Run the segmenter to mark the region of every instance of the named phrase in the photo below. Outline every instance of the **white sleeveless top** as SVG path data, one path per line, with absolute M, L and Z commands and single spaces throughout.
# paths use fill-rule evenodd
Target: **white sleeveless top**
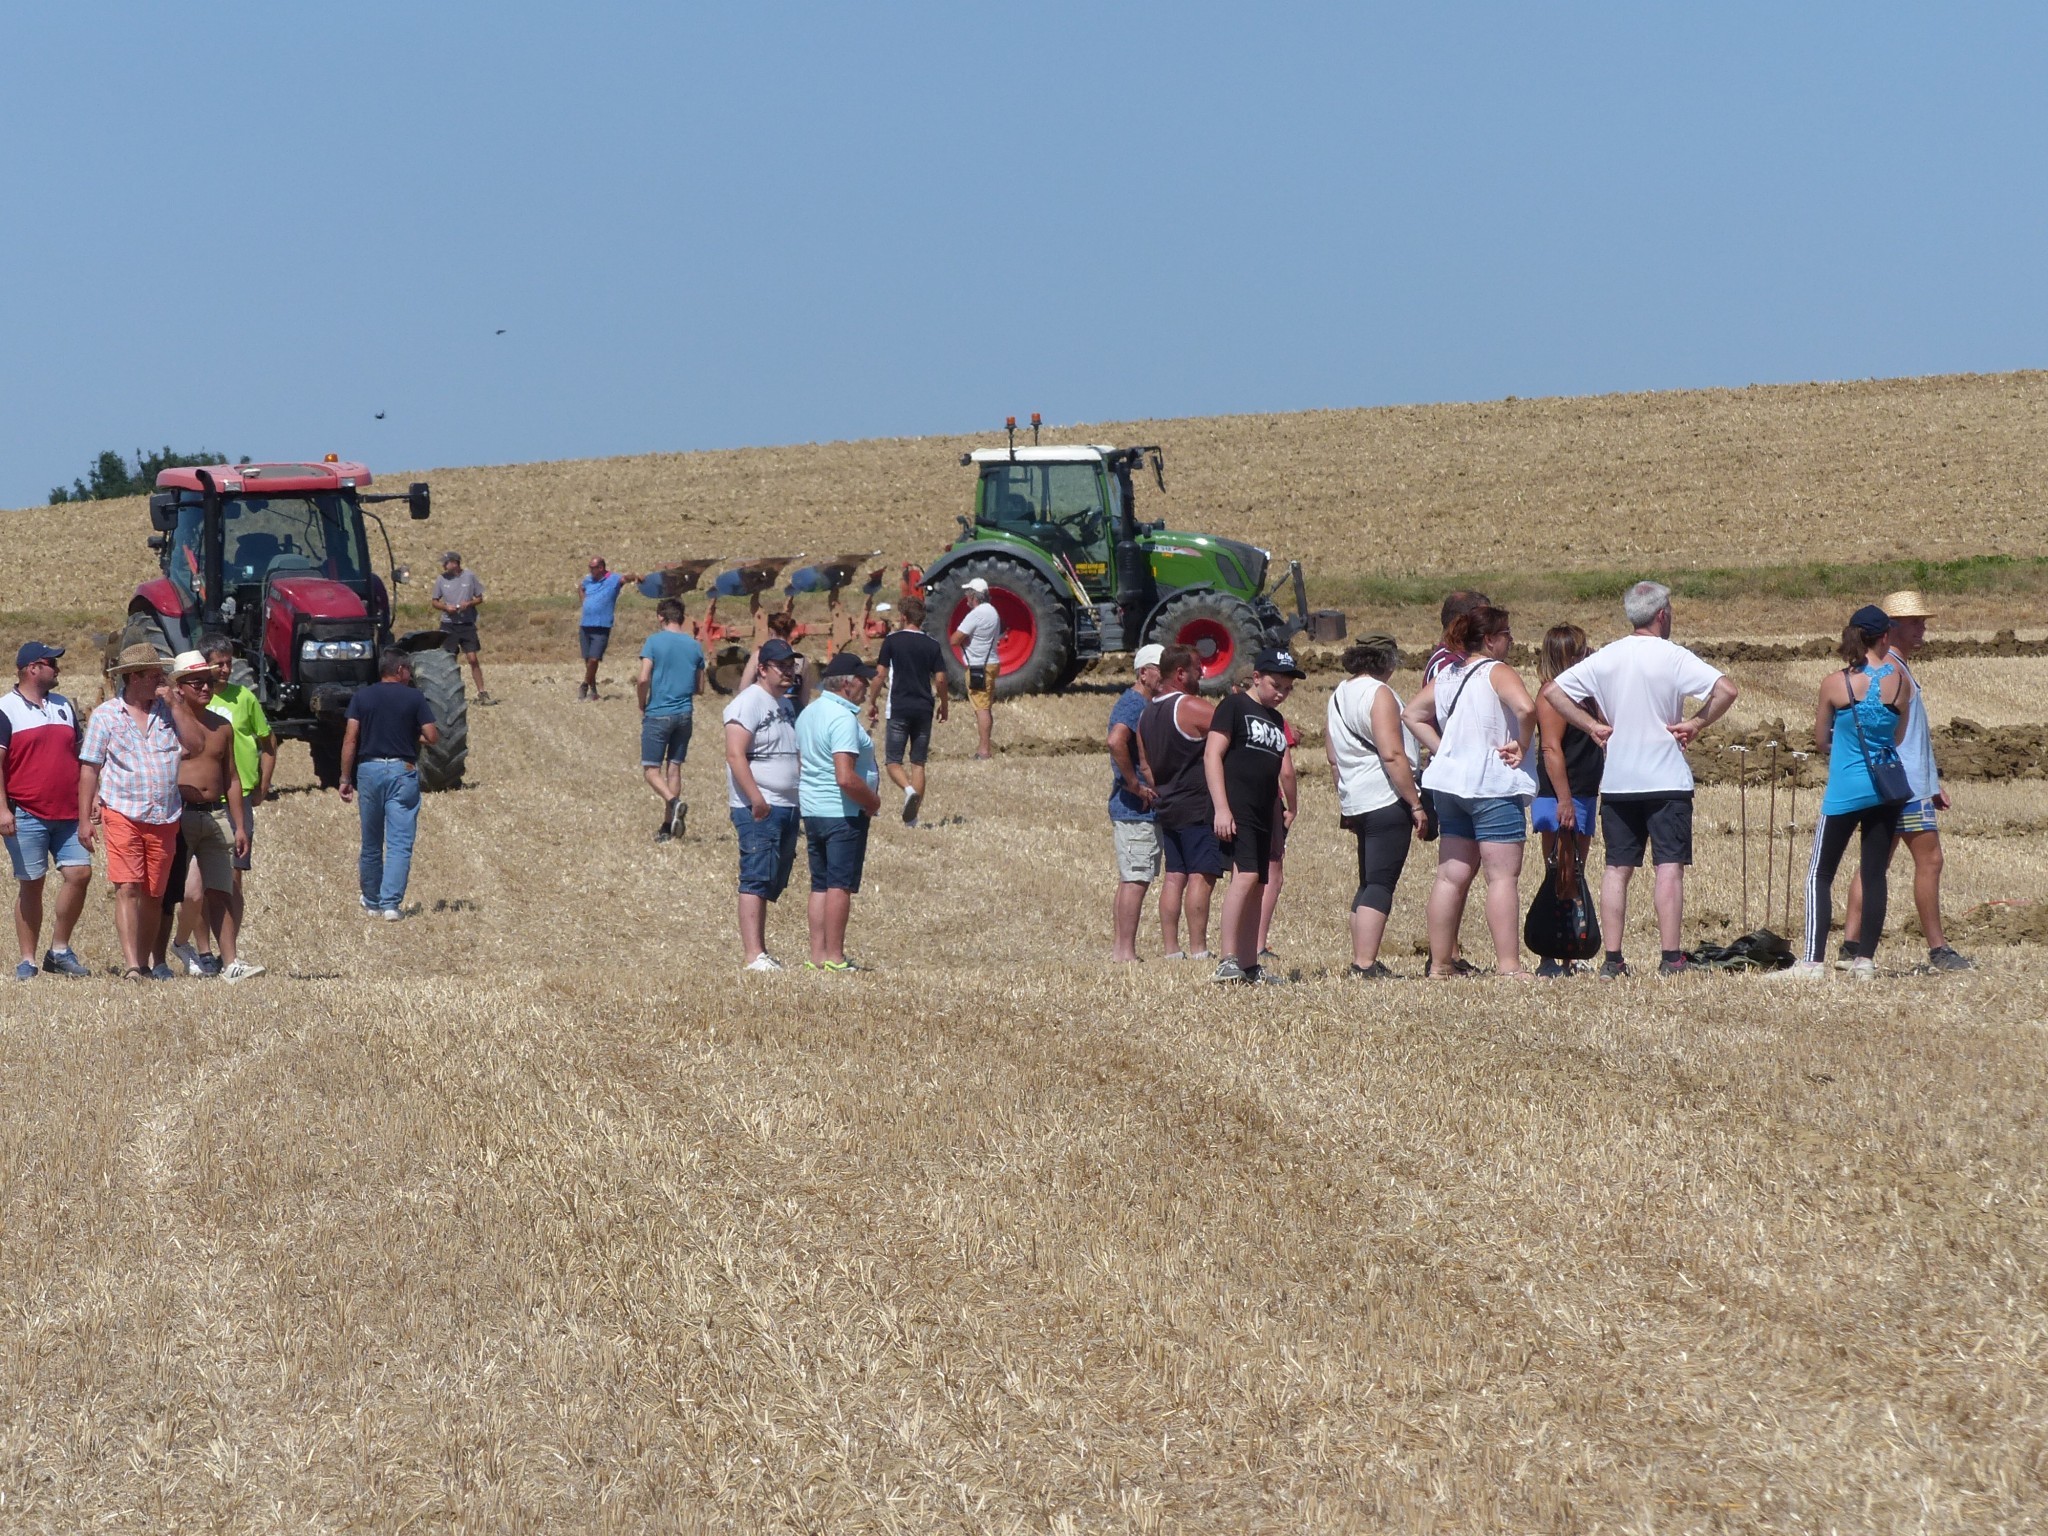
M 1326 710 L 1326 732 L 1334 755 L 1341 816 L 1360 815 L 1395 804 L 1399 797 L 1387 777 L 1385 765 L 1372 738 L 1371 710 L 1382 690 L 1391 694 L 1397 714 L 1403 701 L 1385 683 L 1366 674 L 1347 679 L 1333 691 Z M 1419 745 L 1404 723 L 1401 728 L 1402 746 L 1412 771 L 1419 760 Z
M 1534 776 L 1525 768 L 1511 768 L 1501 761 L 1496 749 L 1518 738 L 1512 714 L 1485 674 L 1500 663 L 1482 657 L 1458 667 L 1445 667 L 1435 678 L 1435 710 L 1442 741 L 1423 776 L 1423 785 L 1431 790 L 1471 799 L 1533 797 L 1536 787 Z

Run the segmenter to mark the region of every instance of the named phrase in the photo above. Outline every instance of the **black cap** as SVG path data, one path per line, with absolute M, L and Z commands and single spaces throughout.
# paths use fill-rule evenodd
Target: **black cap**
M 854 676 L 872 680 L 876 675 L 876 669 L 864 661 L 855 652 L 843 651 L 835 655 L 823 670 L 822 677 L 826 679 L 849 676 Z
M 1887 633 L 1892 625 L 1892 620 L 1881 607 L 1873 604 L 1861 607 L 1851 616 L 1850 623 L 1866 637 L 1873 638 Z
M 1282 647 L 1262 650 L 1253 663 L 1253 672 L 1304 678 L 1306 674 L 1296 661 L 1290 649 Z
M 769 639 L 758 649 L 758 659 L 761 663 L 786 664 L 799 655 L 787 641 L 778 637 Z
M 17 654 L 17 667 L 18 671 L 39 660 L 53 660 L 65 655 L 65 648 L 58 646 L 52 646 L 40 641 L 30 641 L 21 646 Z

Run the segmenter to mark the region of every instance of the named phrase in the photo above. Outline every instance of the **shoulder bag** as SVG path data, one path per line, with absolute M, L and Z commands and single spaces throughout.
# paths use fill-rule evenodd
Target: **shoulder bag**
M 1844 667 L 1843 674 L 1849 701 L 1848 713 L 1857 737 L 1859 751 L 1880 804 L 1886 806 L 1902 804 L 1912 798 L 1908 775 L 1894 748 L 1887 744 L 1882 759 L 1873 760 L 1860 723 L 1857 700 L 1850 682 L 1852 673 L 1850 668 Z M 1880 688 L 1880 681 L 1873 676 L 1871 688 Z

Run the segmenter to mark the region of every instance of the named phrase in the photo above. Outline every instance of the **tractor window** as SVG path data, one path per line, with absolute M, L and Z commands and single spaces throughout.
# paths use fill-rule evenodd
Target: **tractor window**
M 982 523 L 1012 533 L 1085 564 L 1099 564 L 1106 560 L 1109 524 L 1104 515 L 1099 467 L 1093 463 L 1016 462 L 993 465 L 983 475 Z
M 224 578 L 230 587 L 260 583 L 269 573 L 301 570 L 349 583 L 361 581 L 368 568 L 362 547 L 360 526 L 348 501 L 338 495 L 318 494 L 306 496 L 261 497 L 247 496 L 225 498 L 222 508 Z

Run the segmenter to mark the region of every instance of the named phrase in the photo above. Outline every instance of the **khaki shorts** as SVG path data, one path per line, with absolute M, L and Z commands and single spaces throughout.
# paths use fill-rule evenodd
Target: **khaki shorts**
M 977 711 L 993 709 L 998 671 L 997 665 L 992 663 L 984 669 L 968 669 L 967 695 L 971 707 Z M 984 678 L 984 687 L 974 687 L 973 679 L 977 672 Z
M 222 804 L 208 807 L 188 805 L 184 808 L 181 826 L 190 856 L 199 868 L 204 889 L 217 892 L 231 892 L 234 886 L 233 839 L 226 806 Z
M 1156 824 L 1151 821 L 1113 821 L 1112 825 L 1114 834 L 1118 877 L 1121 882 L 1145 884 L 1157 879 L 1161 868 L 1162 852 Z

